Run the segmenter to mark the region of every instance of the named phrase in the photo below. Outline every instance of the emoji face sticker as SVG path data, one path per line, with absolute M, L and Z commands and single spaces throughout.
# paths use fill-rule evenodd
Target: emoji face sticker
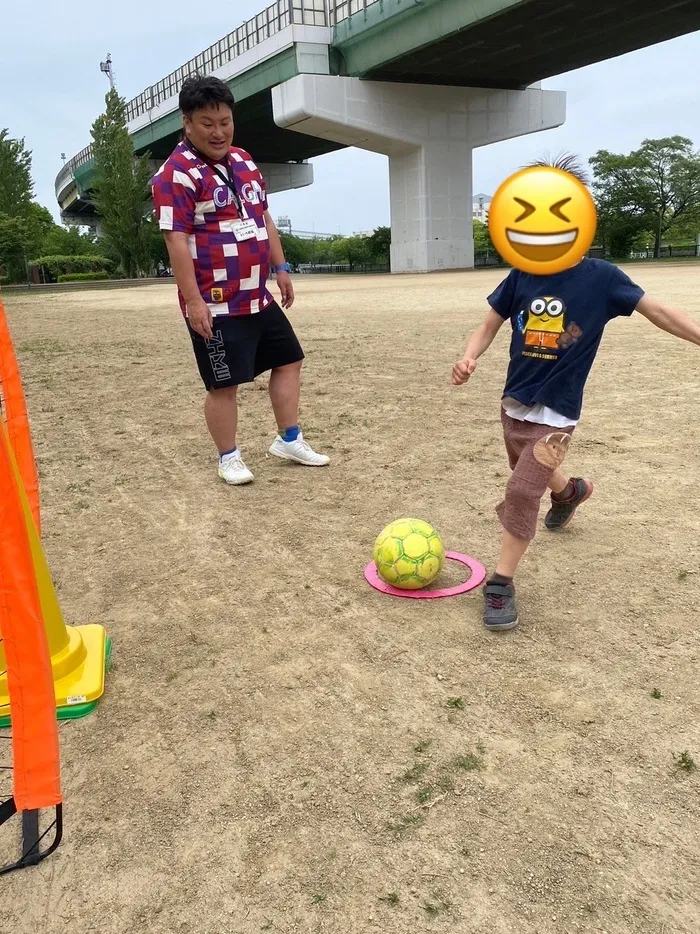
M 560 169 L 546 166 L 537 166 L 524 169 L 507 179 L 498 189 L 491 203 L 489 213 L 489 231 L 494 245 L 504 260 L 522 271 L 537 275 L 549 275 L 557 273 L 577 264 L 592 245 L 596 230 L 597 219 L 594 201 L 585 186 L 571 174 Z

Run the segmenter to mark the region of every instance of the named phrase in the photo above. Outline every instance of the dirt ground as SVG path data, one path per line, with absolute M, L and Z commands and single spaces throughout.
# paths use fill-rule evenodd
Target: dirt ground
M 522 626 L 500 636 L 483 630 L 481 592 L 445 601 L 400 600 L 372 591 L 362 577 L 377 534 L 390 519 L 413 515 L 434 523 L 448 546 L 493 566 L 500 533 L 494 511 L 508 474 L 498 416 L 509 343 L 504 329 L 467 388 L 452 388 L 449 374 L 502 272 L 485 271 L 420 277 L 296 278 L 298 299 L 291 315 L 307 353 L 301 425 L 312 444 L 333 457 L 329 468 L 311 470 L 266 457 L 275 430 L 263 381 L 241 392 L 240 445 L 257 481 L 234 489 L 221 483 L 201 412 L 203 392 L 171 285 L 6 299 L 28 400 L 41 479 L 45 549 L 68 623 L 102 622 L 114 641 L 115 666 L 97 712 L 60 728 L 66 825 L 60 852 L 39 867 L 0 880 L 0 932 L 54 934 L 252 934 L 257 931 L 407 934 L 437 930 L 490 934 L 696 934 L 700 928 L 700 772 L 681 768 L 682 752 L 700 761 L 699 636 L 700 562 L 698 348 L 660 332 L 638 316 L 610 325 L 587 389 L 583 420 L 568 456 L 569 469 L 594 479 L 597 491 L 566 532 L 537 538 L 518 578 Z M 700 318 L 700 268 L 634 267 L 627 270 L 648 291 Z M 2 861 L 11 856 L 2 828 Z

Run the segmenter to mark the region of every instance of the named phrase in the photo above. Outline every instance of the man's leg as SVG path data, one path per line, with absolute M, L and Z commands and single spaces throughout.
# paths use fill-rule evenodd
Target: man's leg
M 308 466 L 326 466 L 330 458 L 315 452 L 305 440 L 298 424 L 301 375 L 304 355 L 298 340 L 289 321 L 281 308 L 275 304 L 261 313 L 262 332 L 255 365 L 256 374 L 270 370 L 269 393 L 279 432 L 269 450 L 274 456 Z
M 207 393 L 204 409 L 206 423 L 220 456 L 233 451 L 236 447 L 237 417 L 237 386 L 220 389 L 212 390 Z
M 272 370 L 269 382 L 269 394 L 280 435 L 284 435 L 285 431 L 298 425 L 302 361 L 298 361 Z
M 208 391 L 204 409 L 207 426 L 219 453 L 218 475 L 230 485 L 241 485 L 249 483 L 254 479 L 252 472 L 248 469 L 242 459 L 236 443 L 237 421 L 237 385 Z

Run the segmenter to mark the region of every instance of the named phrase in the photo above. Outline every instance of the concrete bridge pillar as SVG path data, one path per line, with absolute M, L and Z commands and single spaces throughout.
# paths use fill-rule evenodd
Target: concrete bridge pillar
M 565 121 L 565 93 L 532 88 L 516 91 L 386 83 L 323 75 L 300 75 L 272 89 L 274 121 L 283 128 L 388 155 L 390 164 L 392 247 L 392 271 L 396 273 L 436 271 L 442 269 L 470 268 L 474 266 L 472 199 L 472 150 L 479 146 L 559 126 Z

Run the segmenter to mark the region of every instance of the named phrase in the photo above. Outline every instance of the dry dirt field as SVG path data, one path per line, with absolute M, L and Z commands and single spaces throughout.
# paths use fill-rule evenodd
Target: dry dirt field
M 700 929 L 700 725 L 698 606 L 700 599 L 700 348 L 669 337 L 638 316 L 610 325 L 588 387 L 584 416 L 568 457 L 569 468 L 594 478 L 597 492 L 566 532 L 538 537 L 518 576 L 521 628 L 498 636 L 483 630 L 480 592 L 445 601 L 396 600 L 373 591 L 362 578 L 376 536 L 387 521 L 409 514 L 432 521 L 450 549 L 468 553 L 492 567 L 500 533 L 494 509 L 508 475 L 498 416 L 509 342 L 504 330 L 467 388 L 451 387 L 449 373 L 501 272 L 486 271 L 422 277 L 296 278 L 298 301 L 291 315 L 307 353 L 301 423 L 310 442 L 333 457 L 330 468 L 311 470 L 266 457 L 275 430 L 263 382 L 241 392 L 240 444 L 257 481 L 242 489 L 221 483 L 201 413 L 202 391 L 172 286 L 8 298 L 10 322 L 21 365 L 41 475 L 45 548 L 68 623 L 103 622 L 114 642 L 115 666 L 97 712 L 60 728 L 66 825 L 60 852 L 39 867 L 0 879 L 0 930 L 5 934 L 237 934 L 478 932 L 482 934 L 696 934 Z M 649 291 L 700 318 L 700 267 L 634 267 L 630 273 Z M 697 772 L 680 767 L 683 751 L 699 762 Z

